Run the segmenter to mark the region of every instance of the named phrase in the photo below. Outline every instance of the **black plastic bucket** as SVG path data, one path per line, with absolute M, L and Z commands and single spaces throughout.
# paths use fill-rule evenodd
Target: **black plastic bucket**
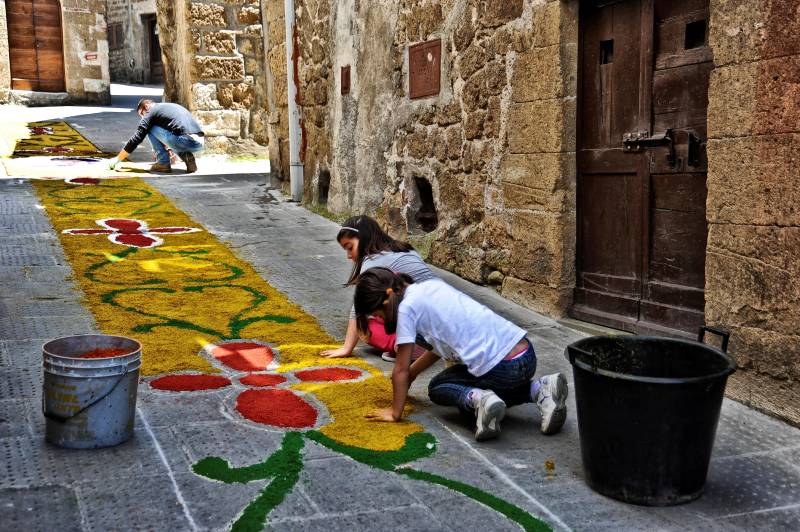
M 582 458 L 587 485 L 599 493 L 625 502 L 654 506 L 681 504 L 699 498 L 704 487 L 727 378 L 736 368 L 734 361 L 724 352 L 727 348 L 727 333 L 703 326 L 697 342 L 685 340 L 646 336 L 590 337 L 567 346 L 566 354 L 572 364 Z M 723 335 L 722 350 L 702 343 L 705 330 Z

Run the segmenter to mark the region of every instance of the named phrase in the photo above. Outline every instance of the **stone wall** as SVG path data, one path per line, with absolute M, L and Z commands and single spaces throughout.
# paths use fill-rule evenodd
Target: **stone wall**
M 122 24 L 125 40 L 125 45 L 117 50 L 109 50 L 109 59 L 110 73 L 112 81 L 143 84 L 149 82 L 150 78 L 149 44 L 147 40 L 146 28 L 142 20 L 143 15 L 156 14 L 156 0 L 107 0 L 108 10 L 107 16 L 109 25 L 117 23 Z
M 106 0 L 61 0 L 64 64 L 66 88 L 66 96 L 58 99 L 58 103 L 110 103 L 110 81 L 108 57 L 108 42 L 106 36 Z M 8 51 L 8 35 L 4 1 L 0 8 L 1 23 L 0 29 L 0 101 L 12 100 L 16 103 L 35 105 L 45 103 L 52 100 L 37 101 L 36 93 L 10 91 L 10 71 Z
M 84 102 L 104 104 L 110 103 L 110 76 L 108 64 L 108 44 L 106 32 L 106 0 L 62 0 L 64 52 L 66 88 L 72 102 Z
M 800 0 L 712 0 L 710 37 L 715 63 L 709 94 L 708 192 L 707 213 L 709 228 L 706 268 L 706 321 L 732 329 L 731 347 L 743 371 L 735 375 L 733 390 L 736 397 L 768 411 L 781 411 L 800 424 L 800 259 L 800 78 Z
M 161 43 L 165 58 L 165 100 L 178 102 L 190 109 L 203 126 L 206 134 L 206 151 L 214 152 L 265 151 L 260 147 L 268 142 L 267 124 L 269 115 L 266 107 L 267 89 L 264 37 L 262 32 L 260 0 L 203 0 L 170 2 L 159 0 L 157 9 Z
M 305 101 L 323 102 L 322 83 L 308 83 L 331 67 L 334 84 L 328 84 L 329 143 L 308 141 L 306 164 L 313 159 L 311 185 L 306 199 L 317 200 L 327 178 L 323 171 L 330 168 L 327 203 L 332 212 L 374 212 L 394 235 L 430 246 L 431 261 L 474 281 L 495 283 L 505 296 L 555 316 L 565 311 L 574 283 L 574 133 L 577 24 L 576 1 L 511 0 L 506 2 L 421 0 L 361 2 L 346 0 L 331 3 L 332 64 L 316 59 L 312 67 L 304 63 L 300 71 L 304 118 L 309 122 Z M 408 96 L 408 46 L 441 38 L 441 89 L 437 96 L 412 100 Z M 299 33 L 304 54 L 325 56 L 326 42 L 316 31 L 312 42 L 304 32 Z M 351 94 L 340 95 L 340 73 L 343 66 L 351 66 Z M 431 212 L 424 212 L 425 194 L 431 194 L 439 223 L 432 231 Z M 315 111 L 314 122 L 325 123 Z

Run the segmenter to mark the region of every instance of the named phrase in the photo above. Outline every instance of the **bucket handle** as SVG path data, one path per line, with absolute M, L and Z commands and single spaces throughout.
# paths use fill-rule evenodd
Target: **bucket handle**
M 63 416 L 46 411 L 45 406 L 45 397 L 42 393 L 42 412 L 45 418 L 62 423 L 68 422 L 68 420 L 81 414 L 91 407 L 98 403 L 112 393 L 130 371 L 127 368 L 124 373 L 122 373 L 112 387 L 104 394 L 94 400 L 77 411 L 68 416 Z
M 704 337 L 706 331 L 719 335 L 722 339 L 720 348 L 723 353 L 727 353 L 727 350 L 730 333 L 728 331 L 721 328 L 709 326 L 700 326 L 698 334 L 698 342 L 704 343 Z

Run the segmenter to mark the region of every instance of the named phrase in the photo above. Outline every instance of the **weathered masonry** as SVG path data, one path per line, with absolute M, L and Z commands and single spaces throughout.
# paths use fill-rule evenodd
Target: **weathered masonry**
M 107 16 L 109 51 L 109 67 L 112 81 L 131 83 L 163 84 L 163 64 L 156 17 L 156 0 L 107 0 L 108 10 Z
M 106 0 L 6 0 L 0 3 L 0 102 L 11 101 L 33 105 L 44 104 L 89 102 L 106 103 L 110 101 L 108 59 L 105 16 Z
M 332 211 L 376 214 L 394 233 L 430 249 L 430 261 L 472 280 L 495 285 L 505 296 L 548 315 L 573 317 L 634 332 L 692 336 L 703 322 L 732 330 L 732 350 L 742 367 L 728 387 L 733 396 L 800 424 L 800 260 L 800 197 L 800 0 L 559 0 L 358 2 L 297 0 L 298 77 L 303 136 L 306 201 L 324 203 Z M 285 80 L 281 9 L 271 2 L 264 24 L 269 27 L 267 76 L 276 87 Z M 274 169 L 286 176 L 285 85 L 274 92 L 269 134 Z

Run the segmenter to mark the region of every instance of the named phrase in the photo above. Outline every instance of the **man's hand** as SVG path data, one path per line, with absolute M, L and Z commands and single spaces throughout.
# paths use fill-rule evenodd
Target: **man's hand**
M 351 353 L 343 347 L 339 347 L 341 348 L 325 350 L 319 353 L 321 356 L 329 358 L 335 358 L 348 357 Z
M 114 157 L 108 161 L 108 168 L 113 171 L 116 170 L 117 165 L 121 162 L 120 161 L 118 157 Z
M 380 408 L 382 409 L 377 409 L 365 415 L 366 419 L 377 422 L 397 422 L 400 420 L 394 418 L 393 412 L 392 408 Z

